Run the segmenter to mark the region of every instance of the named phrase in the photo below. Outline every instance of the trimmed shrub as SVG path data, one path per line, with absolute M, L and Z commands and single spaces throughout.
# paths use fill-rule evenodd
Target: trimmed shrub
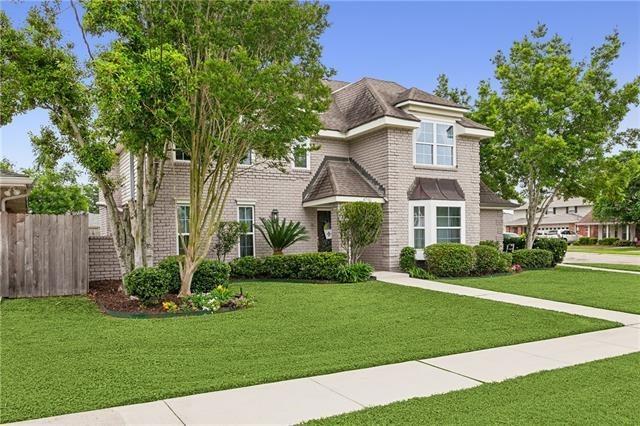
M 168 292 L 169 287 L 170 275 L 165 271 L 159 268 L 153 267 L 140 267 L 125 275 L 124 280 L 124 287 L 128 294 L 135 296 L 144 304 L 148 304 L 156 302 Z
M 524 269 L 537 269 L 548 268 L 553 265 L 553 253 L 548 250 L 540 249 L 521 249 L 513 252 L 512 262 L 519 265 Z
M 208 292 L 219 285 L 227 286 L 232 268 L 225 263 L 220 261 L 205 259 L 199 266 L 193 276 L 191 286 L 192 292 Z M 162 269 L 169 274 L 169 293 L 176 294 L 179 292 L 181 283 L 179 262 L 180 263 L 184 256 L 181 255 L 177 256 L 170 256 L 164 259 L 158 264 L 158 268 Z
M 454 243 L 439 243 L 428 246 L 424 249 L 426 263 L 428 271 L 439 277 L 445 277 L 466 276 L 471 273 L 475 265 L 476 255 L 473 248 L 464 244 Z
M 156 266 L 160 269 L 164 270 L 168 274 L 169 278 L 169 284 L 168 293 L 174 294 L 178 294 L 180 289 L 181 284 L 180 271 L 180 266 L 179 264 L 182 260 L 184 256 L 180 255 L 166 257 Z
M 514 244 L 514 250 L 524 249 L 526 244 L 525 238 L 523 237 L 505 237 L 503 240 L 503 251 L 506 251 L 509 244 Z
M 493 246 L 485 245 L 478 245 L 473 248 L 476 255 L 476 261 L 473 272 L 480 275 L 496 273 L 497 272 L 507 272 L 512 263 L 505 263 L 505 257 L 501 256 L 503 253 Z
M 598 243 L 598 239 L 596 238 L 585 237 L 581 237 L 575 242 L 573 243 L 576 245 L 595 245 Z
M 400 253 L 400 262 L 399 262 L 401 270 L 405 272 L 409 272 L 412 268 L 416 267 L 416 263 L 415 258 L 416 252 L 415 248 L 407 246 L 402 249 Z
M 504 265 L 506 265 L 505 268 L 506 271 L 509 271 L 511 266 L 513 265 L 513 257 L 512 253 L 504 252 L 502 252 L 501 255 L 502 260 Z
M 250 256 L 247 256 L 234 259 L 229 263 L 231 270 L 231 276 L 238 278 L 255 278 L 261 275 L 262 271 L 262 259 Z
M 310 253 L 279 256 L 289 258 L 292 265 L 290 269 L 294 270 L 291 276 L 286 278 L 295 278 L 309 280 L 337 280 L 337 273 L 341 266 L 348 264 L 348 259 L 346 253 L 334 252 L 321 252 L 317 253 Z
M 627 240 L 619 240 L 614 243 L 615 246 L 624 247 L 632 246 L 634 245 L 633 241 Z
M 610 246 L 616 244 L 618 240 L 618 238 L 604 238 L 598 241 L 598 245 L 605 245 Z
M 491 240 L 482 240 L 484 241 L 480 241 L 479 244 L 481 246 L 489 246 L 493 247 L 497 250 L 500 250 L 500 243 L 499 241 Z
M 429 280 L 435 280 L 437 277 L 426 270 L 418 266 L 414 266 L 407 271 L 410 277 L 413 278 Z
M 567 251 L 568 244 L 566 240 L 558 238 L 539 238 L 534 241 L 533 248 L 542 249 L 550 251 L 553 255 L 553 265 L 555 265 L 562 262 Z
M 191 291 L 195 293 L 207 293 L 211 291 L 219 285 L 227 286 L 228 284 L 231 271 L 231 267 L 227 264 L 223 262 L 215 260 L 205 259 L 198 267 L 192 278 L 191 287 Z
M 369 264 L 362 262 L 357 262 L 350 265 L 341 265 L 338 269 L 336 276 L 337 280 L 343 283 L 355 283 L 367 281 L 370 279 L 373 272 L 373 268 Z

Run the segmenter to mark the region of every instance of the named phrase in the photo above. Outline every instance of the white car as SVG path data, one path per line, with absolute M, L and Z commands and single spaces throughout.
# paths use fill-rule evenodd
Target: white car
M 559 238 L 557 231 L 548 231 L 538 230 L 536 233 L 536 237 L 539 238 Z
M 573 243 L 578 240 L 579 236 L 573 231 L 567 230 L 558 230 L 557 233 L 557 237 L 563 239 L 569 243 L 569 244 Z

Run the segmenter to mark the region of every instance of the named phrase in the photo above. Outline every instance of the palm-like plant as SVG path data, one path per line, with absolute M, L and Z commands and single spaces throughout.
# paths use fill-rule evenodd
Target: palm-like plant
M 299 241 L 305 241 L 309 239 L 306 229 L 300 222 L 287 221 L 284 217 L 281 222 L 278 218 L 260 218 L 262 225 L 256 225 L 256 226 L 272 249 L 274 255 L 282 255 L 284 249 Z

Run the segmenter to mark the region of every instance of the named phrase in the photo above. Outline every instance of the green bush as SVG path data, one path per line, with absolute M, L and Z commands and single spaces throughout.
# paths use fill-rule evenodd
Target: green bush
M 617 238 L 604 238 L 598 241 L 598 245 L 604 245 L 609 246 L 614 245 L 620 240 Z
M 524 269 L 537 269 L 548 268 L 553 265 L 553 254 L 551 251 L 543 249 L 521 249 L 513 252 L 512 262 L 519 265 Z
M 191 291 L 197 293 L 207 293 L 211 291 L 220 284 L 224 286 L 228 285 L 231 269 L 229 265 L 223 262 L 215 260 L 205 259 L 198 267 L 192 278 L 191 287 Z
M 505 265 L 505 271 L 509 271 L 511 266 L 513 263 L 513 257 L 512 253 L 504 252 L 502 252 L 501 255 L 502 260 L 504 265 Z
M 550 251 L 553 255 L 553 265 L 555 265 L 562 262 L 567 251 L 568 244 L 566 240 L 557 238 L 539 238 L 534 241 L 533 248 L 542 249 Z
M 416 266 L 415 256 L 417 251 L 412 247 L 407 246 L 402 249 L 400 253 L 400 267 L 402 271 L 407 272 Z
M 437 277 L 426 270 L 418 266 L 414 266 L 407 271 L 410 277 L 420 279 L 433 280 L 437 279 Z
M 156 266 L 160 269 L 164 270 L 168 274 L 169 278 L 169 284 L 168 293 L 174 294 L 178 294 L 180 289 L 181 284 L 180 271 L 180 266 L 179 264 L 185 256 L 179 255 L 166 257 Z
M 633 241 L 625 240 L 619 240 L 615 242 L 614 245 L 620 247 L 625 247 L 632 246 L 634 245 Z
M 345 283 L 354 283 L 367 281 L 370 279 L 373 272 L 373 268 L 369 264 L 362 262 L 357 262 L 350 265 L 343 265 L 339 266 L 336 276 L 337 281 Z
M 192 278 L 191 289 L 192 292 L 205 293 L 210 291 L 218 285 L 227 285 L 230 277 L 231 267 L 225 263 L 220 261 L 205 259 L 198 267 Z M 157 266 L 169 274 L 169 293 L 176 294 L 179 292 L 181 283 L 179 263 L 183 260 L 184 256 L 169 256 L 161 261 Z
M 475 265 L 476 255 L 473 248 L 464 244 L 454 243 L 439 243 L 428 246 L 424 249 L 426 263 L 428 271 L 439 277 L 445 277 L 466 276 L 471 273 Z
M 262 259 L 250 256 L 247 256 L 234 259 L 229 263 L 231 270 L 231 276 L 238 278 L 255 278 L 260 276 L 262 272 Z
M 473 272 L 478 275 L 482 275 L 508 271 L 511 264 L 506 262 L 506 257 L 503 257 L 501 252 L 494 246 L 484 245 L 478 245 L 473 248 L 476 255 L 476 261 Z
M 349 263 L 353 263 L 357 262 L 364 251 L 368 246 L 376 242 L 380 233 L 383 220 L 383 209 L 381 205 L 376 203 L 356 201 L 358 202 L 344 203 L 339 206 L 337 211 L 340 242 L 342 246 L 350 255 Z
M 482 240 L 484 241 L 480 241 L 479 244 L 481 246 L 488 246 L 493 247 L 497 250 L 500 250 L 500 243 L 499 241 L 491 240 Z
M 347 264 L 347 257 L 345 253 L 325 252 L 311 253 L 269 256 L 262 259 L 261 275 L 268 278 L 291 279 L 320 280 L 332 281 L 338 279 L 337 275 L 340 267 Z
M 162 269 L 154 267 L 140 267 L 125 275 L 124 280 L 124 287 L 128 294 L 135 296 L 144 304 L 156 303 L 163 296 L 167 294 L 169 287 L 170 275 Z
M 522 237 L 505 237 L 503 240 L 503 251 L 506 251 L 509 244 L 514 244 L 514 250 L 524 249 L 526 244 L 525 238 L 521 236 Z
M 598 239 L 596 238 L 585 237 L 581 237 L 573 244 L 578 245 L 595 245 L 598 243 Z

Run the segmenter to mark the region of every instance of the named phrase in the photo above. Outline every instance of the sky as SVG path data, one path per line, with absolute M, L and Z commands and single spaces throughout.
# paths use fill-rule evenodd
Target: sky
M 571 43 L 574 60 L 586 59 L 592 47 L 602 43 L 606 35 L 617 29 L 624 43 L 619 59 L 615 62 L 612 70 L 619 83 L 628 82 L 640 73 L 640 2 L 436 2 L 388 2 L 328 2 L 330 27 L 320 39 L 324 47 L 323 62 L 336 71 L 334 78 L 352 82 L 365 76 L 394 81 L 408 87 L 415 86 L 427 91 L 435 89 L 437 74 L 446 73 L 453 87 L 465 87 L 474 95 L 479 81 L 493 77 L 492 59 L 498 50 L 508 51 L 513 41 L 520 39 L 539 23 L 546 23 L 551 33 L 559 33 L 564 40 Z M 41 126 L 48 123 L 46 111 L 35 110 L 14 118 L 10 124 L 0 128 L 0 157 L 7 157 L 20 168 L 31 167 L 34 158 L 28 132 L 38 133 Z M 63 12 L 60 17 L 59 25 L 66 40 L 74 43 L 78 56 L 84 61 L 87 56 L 70 4 L 63 1 Z M 28 10 L 35 2 L 0 0 L 0 8 L 7 13 L 14 25 L 21 26 Z M 622 123 L 621 128 L 640 127 L 640 108 L 633 108 Z M 90 44 L 97 45 L 106 42 L 90 38 Z

